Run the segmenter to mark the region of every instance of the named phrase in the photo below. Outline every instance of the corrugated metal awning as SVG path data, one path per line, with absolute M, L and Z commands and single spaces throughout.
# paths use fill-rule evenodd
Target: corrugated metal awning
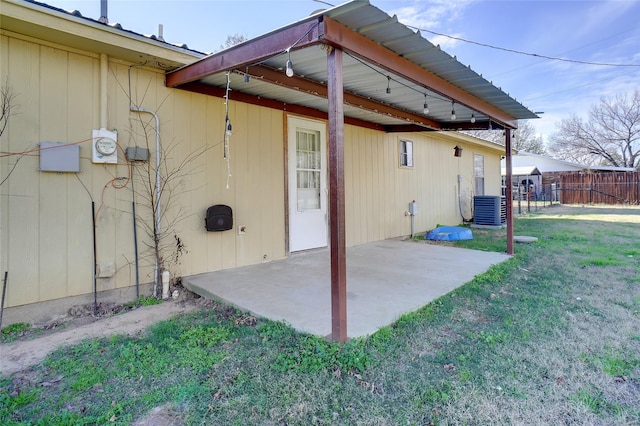
M 345 101 L 345 120 L 357 124 L 374 126 L 384 130 L 473 129 L 516 127 L 518 119 L 538 118 L 535 114 L 478 74 L 397 20 L 364 0 L 355 0 L 327 10 L 204 58 L 167 75 L 167 85 L 219 96 L 226 85 L 226 73 L 230 72 L 232 96 L 239 100 L 290 110 L 300 109 L 300 113 L 320 116 L 326 112 L 327 49 L 338 48 L 345 52 L 343 70 Z M 284 72 L 288 59 L 293 63 L 294 77 L 287 78 Z M 425 114 L 425 102 L 429 111 Z

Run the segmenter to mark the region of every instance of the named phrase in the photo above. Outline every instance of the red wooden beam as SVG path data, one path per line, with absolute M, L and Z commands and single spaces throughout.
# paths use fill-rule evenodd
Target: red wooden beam
M 510 127 L 517 128 L 517 119 L 488 103 L 472 95 L 414 63 L 400 56 L 383 46 L 351 30 L 328 17 L 324 17 L 323 23 L 324 27 L 324 42 L 355 55 L 368 62 L 372 62 L 385 69 L 453 100 Z
M 280 101 L 268 98 L 253 95 L 234 90 L 231 93 L 230 100 L 256 105 L 319 119 L 328 120 L 328 114 L 323 111 L 309 107 L 284 103 Z M 225 94 L 226 89 L 196 82 L 192 82 L 179 86 L 178 89 L 184 90 L 206 95 L 223 98 Z M 345 117 L 345 123 L 356 126 L 381 131 L 385 131 L 385 127 L 379 124 L 355 118 Z
M 272 32 L 250 42 L 239 44 L 223 51 L 206 57 L 194 63 L 185 66 L 166 75 L 166 87 L 175 87 L 198 80 L 213 74 L 256 63 L 268 58 L 281 54 L 293 46 L 297 49 L 310 45 L 318 43 L 322 35 L 323 26 L 319 24 L 319 19 L 315 18 L 295 24 L 286 28 Z
M 331 284 L 332 340 L 343 342 L 347 340 L 346 275 L 346 243 L 345 220 L 344 153 L 343 73 L 342 75 L 343 61 L 342 51 L 334 48 L 327 53 L 329 137 L 329 222 L 331 269 Z
M 400 125 L 384 125 L 385 132 L 390 133 L 422 132 L 429 131 L 437 131 L 437 130 L 424 127 L 412 124 L 404 124 Z
M 284 87 L 304 93 L 325 98 L 329 97 L 327 85 L 308 79 L 298 76 L 288 77 L 281 71 L 265 66 L 250 66 L 248 70 L 249 75 L 259 77 L 262 81 L 266 81 Z M 385 115 L 426 127 L 437 129 L 442 127 L 440 123 L 436 121 L 414 113 L 385 104 L 363 96 L 348 92 L 343 93 L 344 104 L 370 111 L 375 111 L 383 115 Z
M 505 126 L 490 120 L 478 120 L 474 123 L 466 122 L 460 122 L 442 123 L 442 130 L 487 130 L 491 129 L 496 130 L 500 129 L 501 130 L 505 128 Z
M 505 166 L 506 170 L 505 183 L 506 211 L 507 242 L 507 254 L 512 255 L 514 254 L 514 242 L 513 218 L 512 195 L 512 161 L 511 138 L 511 128 L 505 128 Z

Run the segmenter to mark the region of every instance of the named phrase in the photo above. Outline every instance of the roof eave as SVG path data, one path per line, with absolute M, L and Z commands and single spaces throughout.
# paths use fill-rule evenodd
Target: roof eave
M 104 53 L 132 62 L 156 61 L 169 67 L 174 68 L 191 63 L 203 56 L 204 54 L 154 39 L 116 27 L 101 23 L 94 20 L 28 1 L 10 0 L 2 0 L 2 7 L 0 11 L 1 29 L 29 37 L 41 39 L 79 49 L 99 53 Z

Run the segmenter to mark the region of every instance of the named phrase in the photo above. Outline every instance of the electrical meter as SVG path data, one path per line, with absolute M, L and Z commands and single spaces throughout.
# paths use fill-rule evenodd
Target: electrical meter
M 103 128 L 99 130 L 93 130 L 92 139 L 92 163 L 101 163 L 116 164 L 118 160 L 117 155 L 117 133 L 114 131 L 110 131 Z

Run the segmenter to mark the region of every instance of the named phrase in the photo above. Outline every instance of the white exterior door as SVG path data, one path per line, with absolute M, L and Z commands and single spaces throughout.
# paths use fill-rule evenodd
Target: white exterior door
M 327 218 L 327 181 L 326 148 L 326 125 L 322 122 L 314 121 L 288 116 L 288 164 L 289 186 L 289 250 L 292 252 L 327 246 L 328 239 Z

